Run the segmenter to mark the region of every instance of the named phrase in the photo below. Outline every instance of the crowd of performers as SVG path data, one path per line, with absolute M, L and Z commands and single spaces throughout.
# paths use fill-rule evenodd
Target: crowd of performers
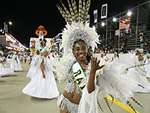
M 17 52 L 10 51 L 7 57 L 4 57 L 4 55 L 3 51 L 0 50 L 0 77 L 3 76 L 9 75 L 10 74 L 14 74 L 14 72 L 18 71 L 22 71 L 23 70 L 21 66 L 20 61 L 18 57 Z
M 92 54 L 90 48 L 94 51 L 99 40 L 98 41 L 99 36 L 96 31 L 94 27 L 92 29 L 87 22 L 87 15 L 89 10 L 90 4 L 90 0 L 84 1 L 79 0 L 79 13 L 77 10 L 76 1 L 68 2 L 71 15 L 61 1 L 62 7 L 57 3 L 57 8 L 65 19 L 67 24 L 62 33 L 62 42 L 61 46 L 64 52 L 62 58 L 58 59 L 53 57 L 49 53 L 49 49 L 45 48 L 40 51 L 41 55 L 37 50 L 32 58 L 31 65 L 27 75 L 31 80 L 25 87 L 22 92 L 33 97 L 50 99 L 59 97 L 58 98 L 57 104 L 60 110 L 60 113 L 98 113 L 98 105 L 102 111 L 101 102 L 97 98 L 100 91 L 107 105 L 112 112 L 107 97 L 109 94 L 113 99 L 111 100 L 117 99 L 123 103 L 129 105 L 135 113 L 136 111 L 129 101 L 133 101 L 140 106 L 143 106 L 133 98 L 135 92 L 150 93 L 150 84 L 147 78 L 150 77 L 150 55 L 148 54 L 144 56 L 142 54 L 142 49 L 137 49 L 133 52 L 126 54 L 119 55 L 120 57 L 115 53 L 112 58 L 103 53 L 99 54 Z M 66 87 L 64 89 L 64 93 L 60 95 L 57 87 L 54 75 L 56 75 L 58 82 L 67 81 Z M 3 56 L 2 51 L 0 54 L 0 69 L 2 70 L 10 68 L 14 71 L 15 67 L 7 67 L 7 61 Z M 17 56 L 14 52 L 10 58 L 18 63 L 19 63 Z M 21 56 L 19 60 L 27 59 L 27 55 Z M 77 11 L 74 15 L 73 10 Z M 85 9 L 82 13 L 81 9 Z M 8 61 L 12 63 L 14 61 Z
M 121 84 L 115 81 L 122 79 L 132 82 L 122 91 L 131 90 L 130 94 L 126 93 L 125 94 L 132 96 L 134 92 L 150 93 L 150 82 L 146 79 L 150 78 L 150 54 L 143 55 L 143 49 L 136 49 L 134 52 L 132 51 L 127 54 L 122 54 L 120 53 L 118 57 L 116 52 L 112 55 L 104 53 L 97 54 L 93 54 L 92 57 L 87 58 L 88 51 L 85 52 L 84 47 L 86 48 L 85 42 L 81 41 L 77 41 L 74 46 L 73 53 L 76 57 L 78 63 L 75 62 L 74 62 L 68 75 L 64 77 L 63 72 L 59 73 L 59 71 L 61 64 L 61 58 L 58 58 L 58 55 L 50 53 L 49 49 L 45 48 L 40 51 L 36 49 L 35 53 L 29 56 L 24 52 L 24 57 L 21 53 L 18 58 L 17 52 L 10 51 L 8 56 L 5 58 L 2 51 L 0 51 L 0 76 L 3 76 L 14 73 L 14 71 L 22 71 L 22 66 L 21 68 L 20 62 L 28 60 L 30 65 L 30 68 L 26 76 L 30 78 L 31 80 L 25 87 L 22 91 L 23 93 L 33 97 L 50 99 L 59 97 L 57 103 L 60 108 L 60 112 L 73 113 L 77 113 L 79 109 L 79 104 L 84 102 L 86 97 L 90 100 L 86 101 L 90 106 L 90 101 L 95 103 L 93 99 L 97 97 L 96 91 L 97 92 L 102 90 L 104 97 L 111 92 L 117 95 L 117 90 L 122 90 L 123 86 L 119 88 L 117 84 Z M 90 71 L 93 64 L 101 71 L 96 72 L 96 79 L 94 83 L 93 83 L 95 87 L 90 87 L 91 83 L 87 83 L 85 89 L 84 87 L 85 93 L 81 90 L 77 83 L 77 80 L 74 75 L 73 70 L 78 69 L 78 64 L 80 67 L 84 74 L 89 78 L 85 78 L 88 80 L 90 79 L 88 74 L 94 73 Z M 67 84 L 64 90 L 64 93 L 59 96 L 59 92 L 56 84 L 55 77 L 59 82 L 67 80 Z M 87 63 L 82 64 L 82 59 L 88 59 Z M 113 84 L 117 89 L 111 89 L 109 85 Z M 125 85 L 130 82 L 124 83 L 124 80 L 122 81 Z M 98 86 L 101 86 L 100 90 L 99 90 Z M 30 63 L 29 58 L 32 59 Z M 107 90 L 113 90 L 111 91 L 106 91 Z M 87 106 L 82 106 L 83 108 Z M 108 77 L 112 77 L 111 79 Z M 124 97 L 123 100 L 127 96 Z

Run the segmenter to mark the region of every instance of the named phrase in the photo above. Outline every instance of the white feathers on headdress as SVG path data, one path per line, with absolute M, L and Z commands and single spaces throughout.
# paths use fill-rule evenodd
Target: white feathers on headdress
M 89 24 L 84 25 L 83 23 L 77 22 L 79 23 L 73 22 L 71 25 L 67 24 L 66 27 L 62 33 L 62 43 L 61 47 L 64 48 L 64 52 L 68 51 L 70 48 L 71 50 L 74 44 L 74 42 L 78 41 L 79 40 L 83 40 L 87 45 L 92 47 L 93 51 L 97 45 L 96 42 L 99 43 L 98 37 L 100 36 L 96 33 L 96 32 L 95 28 L 91 28 L 89 25 Z

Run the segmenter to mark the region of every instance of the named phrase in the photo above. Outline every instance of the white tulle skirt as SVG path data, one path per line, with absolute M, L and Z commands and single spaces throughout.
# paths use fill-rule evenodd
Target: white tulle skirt
M 50 99 L 55 98 L 59 96 L 59 91 L 58 91 L 54 76 L 52 72 L 45 66 L 44 68 L 44 72 L 46 77 L 45 79 L 43 78 L 42 73 L 40 67 L 38 67 L 40 68 L 36 70 L 39 70 L 35 72 L 34 76 L 24 89 L 21 91 L 25 94 L 29 95 L 33 97 L 42 98 Z
M 150 64 L 147 64 L 144 66 L 147 73 L 146 77 L 149 77 L 150 79 Z
M 20 63 L 19 59 L 17 64 L 16 60 L 12 60 L 11 64 L 11 68 L 15 71 L 22 71 L 23 70 L 20 64 Z
M 27 74 L 27 78 L 28 77 L 32 79 L 35 75 L 36 69 L 36 63 L 37 62 L 33 61 L 32 60 L 30 68 Z
M 133 68 L 132 68 L 130 69 L 129 69 L 128 73 L 131 75 L 136 75 L 136 79 L 139 85 L 140 86 L 138 86 L 134 89 L 132 90 L 135 92 L 144 92 L 142 93 L 146 92 L 144 93 L 150 92 L 150 84 L 147 80 L 145 76 L 142 76 L 141 73 L 140 75 L 138 71 Z
M 0 63 L 0 77 L 3 76 L 7 75 L 12 74 L 14 73 L 13 69 L 12 69 L 8 67 L 4 67 L 2 63 Z

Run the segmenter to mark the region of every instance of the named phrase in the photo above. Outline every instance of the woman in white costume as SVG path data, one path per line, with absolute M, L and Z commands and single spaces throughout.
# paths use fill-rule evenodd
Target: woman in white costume
M 27 77 L 30 77 L 31 79 L 35 76 L 36 68 L 37 65 L 41 57 L 40 52 L 39 50 L 36 50 L 34 55 L 30 64 L 31 65 L 29 70 L 27 74 Z
M 12 59 L 13 55 L 12 56 L 12 51 L 10 51 L 8 56 L 7 57 L 8 64 L 9 62 L 11 64 Z
M 149 93 L 150 91 L 150 84 L 146 78 L 146 74 L 144 66 L 144 62 L 142 54 L 143 50 L 141 49 L 136 49 L 135 51 L 135 55 L 128 61 L 126 62 L 130 63 L 127 65 L 131 65 L 131 64 L 133 65 L 129 67 L 133 67 L 128 69 L 128 74 L 132 75 L 130 76 L 135 75 L 135 77 L 139 84 L 138 85 L 135 89 L 132 90 L 135 92 Z M 124 62 L 125 64 L 125 61 Z
M 27 60 L 27 54 L 26 51 L 23 55 L 23 58 L 25 64 Z
M 8 63 L 3 55 L 3 53 L 4 52 L 0 51 L 0 77 L 3 76 L 10 74 L 13 74 L 14 72 L 12 68 L 11 70 L 9 63 Z
M 38 65 L 37 63 L 35 71 L 34 76 L 24 89 L 21 91 L 25 94 L 29 95 L 33 97 L 40 98 L 50 99 L 55 98 L 59 96 L 59 94 L 56 83 L 54 78 L 53 71 L 55 71 L 52 65 L 50 60 L 47 57 L 48 53 L 48 49 L 46 48 L 45 48 L 41 51 L 42 55 L 38 61 Z
M 15 71 L 22 71 L 23 70 L 21 66 L 20 61 L 18 57 L 17 52 L 14 52 L 11 63 L 11 68 Z
M 23 53 L 21 53 L 20 56 L 20 62 L 23 63 L 23 59 L 24 59 Z
M 56 66 L 57 71 L 57 75 L 61 78 L 66 78 L 67 80 L 67 84 L 64 90 L 64 92 L 58 99 L 57 104 L 60 109 L 60 113 L 98 113 L 97 100 L 97 94 L 99 90 L 99 88 L 102 92 L 105 99 L 107 95 L 111 94 L 116 98 L 120 99 L 122 101 L 127 104 L 129 104 L 129 103 L 128 99 L 133 96 L 133 92 L 132 91 L 138 84 L 134 78 L 127 76 L 129 75 L 123 76 L 120 72 L 121 68 L 118 69 L 118 66 L 116 66 L 111 63 L 106 65 L 101 64 L 101 62 L 95 58 L 90 56 L 88 52 L 88 48 L 92 47 L 92 50 L 94 50 L 99 40 L 98 39 L 99 36 L 96 32 L 95 28 L 91 28 L 88 23 L 86 23 L 87 16 L 90 5 L 91 0 L 87 0 L 87 2 L 83 1 L 79 0 L 79 13 L 77 10 L 76 1 L 75 0 L 70 2 L 75 7 L 71 7 L 70 3 L 68 0 L 69 7 L 71 14 L 70 14 L 62 2 L 61 3 L 63 7 L 63 8 L 59 5 L 57 5 L 57 7 L 60 12 L 65 19 L 67 23 L 66 27 L 63 32 L 62 35 L 62 43 L 61 47 L 64 49 L 64 53 L 62 59 L 60 59 L 60 63 L 59 66 Z M 74 14 L 73 9 L 77 12 L 79 16 L 80 17 L 76 18 L 76 14 Z M 82 13 L 81 9 L 86 9 Z M 100 72 L 103 70 L 103 73 Z
M 117 52 L 115 52 L 113 58 L 112 56 L 112 61 L 117 60 L 118 62 L 119 58 L 117 56 Z
M 146 57 L 145 61 L 143 62 L 145 62 L 145 66 L 144 66 L 146 70 L 147 73 L 146 77 L 150 78 L 150 54 L 147 54 Z

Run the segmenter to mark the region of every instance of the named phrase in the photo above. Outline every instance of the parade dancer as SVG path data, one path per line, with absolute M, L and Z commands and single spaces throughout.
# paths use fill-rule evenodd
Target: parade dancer
M 115 52 L 113 58 L 112 56 L 112 61 L 117 60 L 118 62 L 119 58 L 118 56 L 117 58 L 117 52 Z
M 23 63 L 24 57 L 22 52 L 20 55 L 20 62 Z
M 8 64 L 9 62 L 11 64 L 12 59 L 13 55 L 12 56 L 12 51 L 10 51 L 7 57 Z
M 98 113 L 97 95 L 99 90 L 102 92 L 105 99 L 107 102 L 106 96 L 110 94 L 112 94 L 115 98 L 119 98 L 122 101 L 127 104 L 130 104 L 128 100 L 129 98 L 133 96 L 133 92 L 132 91 L 137 85 L 136 80 L 133 78 L 128 76 L 122 76 L 120 71 L 117 66 L 111 64 L 108 66 L 100 65 L 101 62 L 94 57 L 91 57 L 89 53 L 88 52 L 88 48 L 92 47 L 93 52 L 99 40 L 98 39 L 99 36 L 96 32 L 95 28 L 91 28 L 88 23 L 86 23 L 87 16 L 91 0 L 87 0 L 87 2 L 83 1 L 79 0 L 79 13 L 77 10 L 76 1 L 74 0 L 75 1 L 71 1 L 72 6 L 75 6 L 71 8 L 70 1 L 68 1 L 69 7 L 71 14 L 68 11 L 62 2 L 61 3 L 63 7 L 63 8 L 59 5 L 57 5 L 57 7 L 60 12 L 65 19 L 67 23 L 66 27 L 63 32 L 62 35 L 62 43 L 61 47 L 64 49 L 64 53 L 59 65 L 60 66 L 56 66 L 57 71 L 57 75 L 61 78 L 66 78 L 67 80 L 67 84 L 65 88 L 64 92 L 59 98 L 57 102 L 57 104 L 60 109 L 60 113 Z M 76 13 L 75 15 L 73 11 L 72 11 L 75 7 Z M 100 73 L 101 70 L 103 70 L 103 73 Z M 79 14 L 78 18 L 75 17 Z M 82 9 L 85 9 L 82 13 Z
M 128 58 L 124 58 L 124 60 L 122 60 L 122 64 L 123 63 L 130 66 L 129 67 L 127 70 L 128 70 L 128 74 L 132 76 L 135 76 L 135 80 L 136 79 L 138 83 L 138 87 L 137 85 L 133 90 L 133 92 L 148 93 L 150 92 L 150 84 L 146 78 L 146 74 L 144 66 L 145 65 L 144 62 L 142 54 L 143 53 L 143 49 L 136 48 L 138 49 L 135 50 L 135 54 L 129 54 Z
M 48 50 L 49 49 L 45 48 L 41 51 L 42 55 L 38 61 L 37 62 L 36 69 L 34 70 L 36 70 L 34 74 L 34 76 L 24 89 L 21 91 L 25 94 L 29 95 L 33 97 L 40 98 L 50 99 L 55 98 L 59 96 L 59 94 L 55 80 L 53 73 L 54 70 L 55 72 L 55 70 L 52 65 L 51 61 L 47 58 L 48 54 Z
M 17 52 L 14 52 L 11 63 L 11 68 L 15 71 L 22 71 L 23 70 L 21 66 L 20 61 L 18 57 Z
M 23 56 L 24 63 L 26 63 L 27 59 L 27 53 L 25 52 Z
M 150 54 L 147 54 L 146 57 L 145 61 L 143 62 L 145 62 L 145 66 L 144 66 L 146 70 L 147 74 L 146 73 L 146 77 L 150 78 Z
M 11 74 L 15 73 L 14 72 L 12 68 L 11 70 L 9 63 L 8 63 L 3 55 L 3 53 L 4 52 L 0 51 L 0 77 L 3 76 Z

